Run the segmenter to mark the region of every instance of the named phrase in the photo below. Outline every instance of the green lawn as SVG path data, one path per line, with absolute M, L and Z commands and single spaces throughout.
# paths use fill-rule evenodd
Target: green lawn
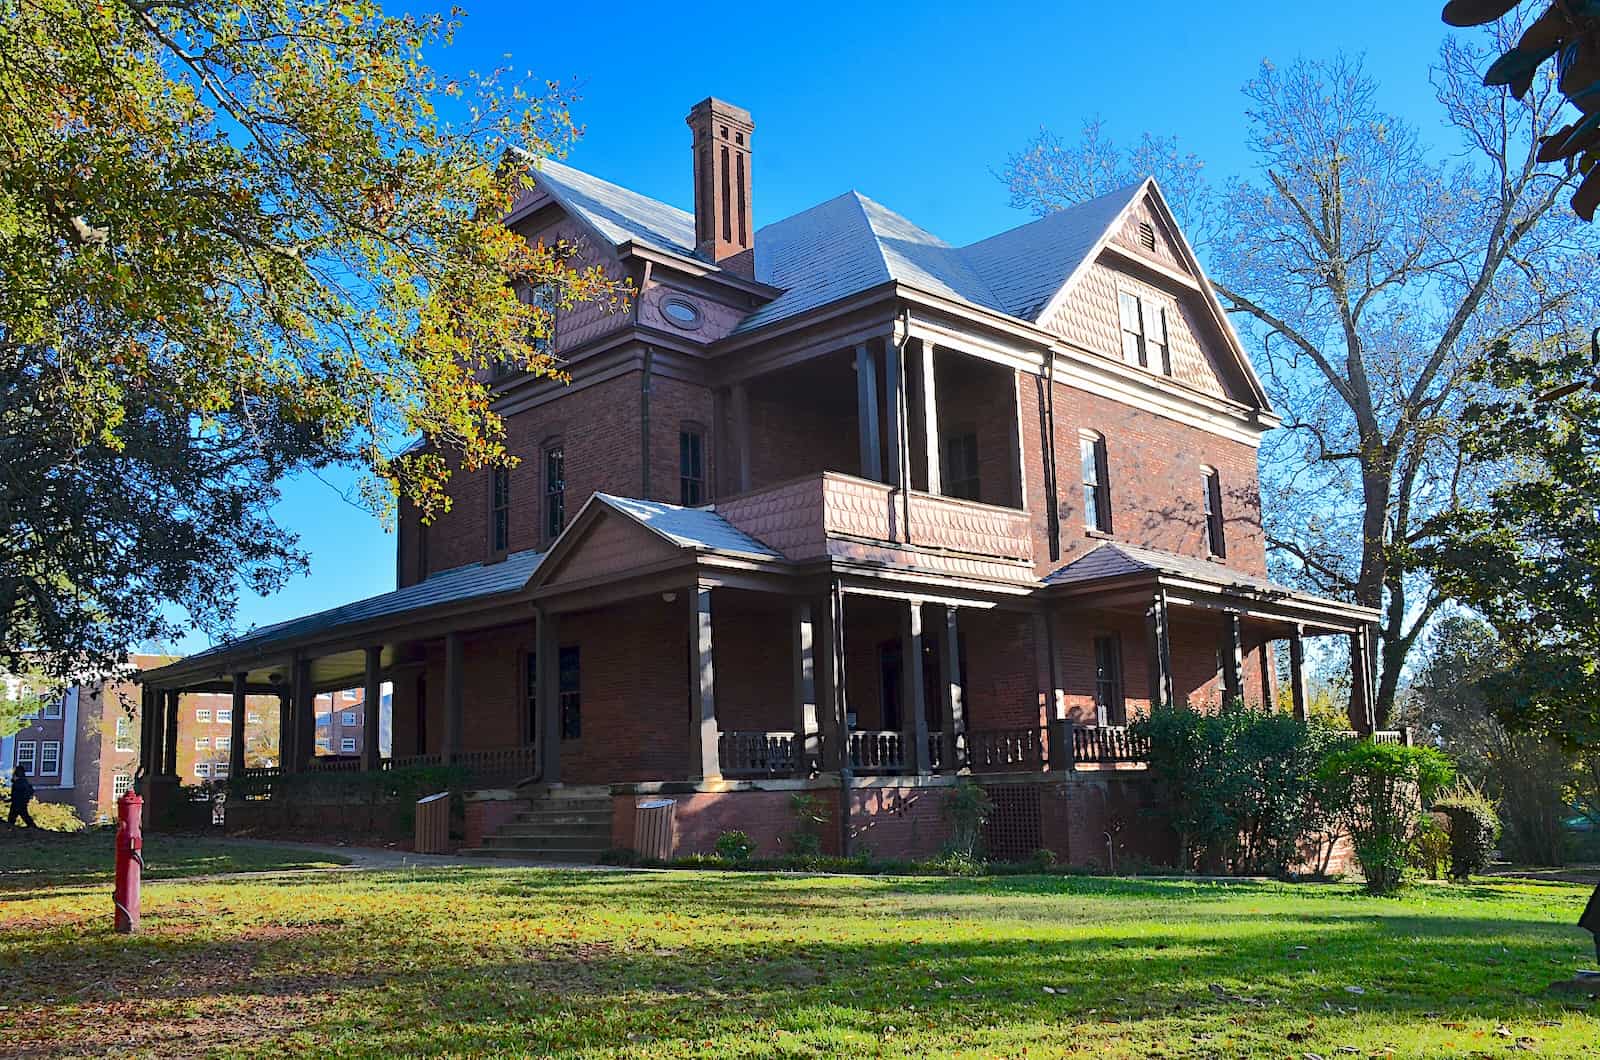
M 106 827 L 71 833 L 0 827 L 0 900 L 18 890 L 67 884 L 109 883 L 114 873 L 114 831 Z M 245 845 L 218 839 L 161 836 L 147 839 L 145 879 L 165 879 L 206 874 L 317 867 L 346 864 L 348 859 L 313 851 Z
M 1591 1055 L 1600 1036 L 1598 1010 L 1545 998 L 1544 986 L 1583 965 L 1589 938 L 1573 927 L 1587 889 L 1547 883 L 1417 887 L 1400 900 L 1369 900 L 1348 887 L 1017 877 L 989 880 L 783 877 L 708 873 L 564 873 L 491 867 L 407 872 L 308 874 L 151 884 L 146 892 L 144 936 L 112 936 L 105 888 L 72 886 L 0 895 L 0 1041 L 6 1051 L 365 1055 L 794 1056 L 1260 1057 Z

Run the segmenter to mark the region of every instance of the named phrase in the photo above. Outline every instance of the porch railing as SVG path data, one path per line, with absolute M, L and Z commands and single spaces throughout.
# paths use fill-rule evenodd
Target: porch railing
M 1148 739 L 1134 735 L 1124 726 L 1072 726 L 1070 739 L 1074 764 L 1107 764 L 1142 763 L 1148 760 L 1150 747 Z
M 849 757 L 852 770 L 858 773 L 881 773 L 886 774 L 899 772 L 905 767 L 904 734 L 896 730 L 870 731 L 857 730 L 849 733 Z
M 362 759 L 358 756 L 317 756 L 312 758 L 308 764 L 309 771 L 316 772 L 362 772 Z
M 271 797 L 275 781 L 281 774 L 281 768 L 275 767 L 245 767 L 237 778 L 231 778 L 228 785 L 230 793 L 243 800 L 256 800 L 267 799 Z
M 1036 728 L 972 731 L 967 733 L 968 756 L 971 768 L 975 771 L 1015 771 L 1041 768 L 1044 762 L 1043 747 L 1040 730 Z
M 386 771 L 395 769 L 436 767 L 443 764 L 443 756 L 437 753 L 393 757 L 381 761 L 380 769 Z
M 798 770 L 796 734 L 792 731 L 743 731 L 731 730 L 718 733 L 718 751 L 723 775 L 729 777 L 761 777 L 791 775 Z

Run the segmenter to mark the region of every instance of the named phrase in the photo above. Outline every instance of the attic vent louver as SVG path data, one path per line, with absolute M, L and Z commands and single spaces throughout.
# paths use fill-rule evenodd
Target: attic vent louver
M 1139 240 L 1141 245 L 1145 250 L 1154 252 L 1156 245 L 1155 233 L 1152 225 L 1146 221 L 1139 224 Z

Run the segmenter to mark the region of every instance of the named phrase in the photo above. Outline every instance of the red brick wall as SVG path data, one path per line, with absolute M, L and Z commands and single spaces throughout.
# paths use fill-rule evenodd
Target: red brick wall
M 510 822 L 520 813 L 531 808 L 530 799 L 476 799 L 469 797 L 465 804 L 464 833 L 462 847 L 469 849 L 482 847 L 484 838 Z
M 988 612 L 964 611 L 957 620 L 965 639 L 968 672 L 965 676 L 964 700 L 967 706 L 967 727 L 969 731 L 1027 728 L 1041 726 L 1040 693 L 1035 662 L 1032 617 L 1022 613 L 995 611 Z
M 1229 567 L 1261 576 L 1266 573 L 1256 449 L 1059 383 L 1056 387 L 1055 422 L 1062 558 L 1055 565 L 1049 559 L 1042 411 L 1042 380 L 1021 376 L 1022 432 L 1026 487 L 1033 526 L 1037 570 L 1042 574 L 1100 543 L 1084 529 L 1079 440 L 1081 430 L 1094 430 L 1106 439 L 1114 540 L 1202 558 L 1206 553 L 1201 464 L 1217 469 L 1221 477 Z
M 755 791 L 703 792 L 666 797 L 675 799 L 674 857 L 713 853 L 718 836 L 732 830 L 744 831 L 755 842 L 757 857 L 777 857 L 787 852 L 789 838 L 798 828 L 792 805 L 795 791 Z M 642 796 L 618 796 L 614 797 L 613 840 L 617 846 L 633 848 L 633 807 Z M 824 853 L 837 854 L 837 790 L 818 789 L 806 792 L 824 803 L 831 821 L 819 829 Z
M 816 472 L 832 470 L 854 475 L 860 475 L 859 434 L 853 398 L 847 406 L 837 400 L 837 395 L 824 396 L 805 386 L 795 390 L 766 390 L 751 388 L 749 407 L 752 488 L 757 489 Z M 735 492 L 733 454 L 729 452 L 726 470 L 730 492 Z
M 648 498 L 678 505 L 682 499 L 680 485 L 680 431 L 692 423 L 702 431 L 706 495 L 703 504 L 716 498 L 718 432 L 712 391 L 704 386 L 655 374 L 652 378 L 650 402 L 650 461 L 651 477 Z M 638 467 L 640 457 L 637 440 L 631 462 L 613 469 L 609 476 L 620 482 L 626 480 L 630 471 Z M 631 490 L 611 486 L 608 491 L 628 496 L 641 496 L 642 480 L 634 473 L 636 483 Z M 637 420 L 637 395 L 633 414 Z
M 788 598 L 770 595 L 719 590 L 712 593 L 716 712 L 721 730 L 785 731 L 794 729 L 792 629 Z
M 872 858 L 897 860 L 921 859 L 936 856 L 949 839 L 950 828 L 942 813 L 943 800 L 948 787 L 876 786 L 868 788 L 856 788 L 849 791 L 851 851 L 854 855 L 870 854 Z

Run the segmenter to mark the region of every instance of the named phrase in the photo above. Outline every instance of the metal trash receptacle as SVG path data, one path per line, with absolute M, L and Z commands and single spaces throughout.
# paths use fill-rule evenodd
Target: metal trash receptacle
M 438 854 L 448 852 L 449 834 L 450 792 L 442 792 L 418 799 L 415 809 L 415 835 L 414 850 L 418 853 Z
M 636 803 L 634 839 L 634 848 L 640 857 L 647 860 L 667 861 L 672 856 L 675 813 L 675 799 L 651 799 Z

